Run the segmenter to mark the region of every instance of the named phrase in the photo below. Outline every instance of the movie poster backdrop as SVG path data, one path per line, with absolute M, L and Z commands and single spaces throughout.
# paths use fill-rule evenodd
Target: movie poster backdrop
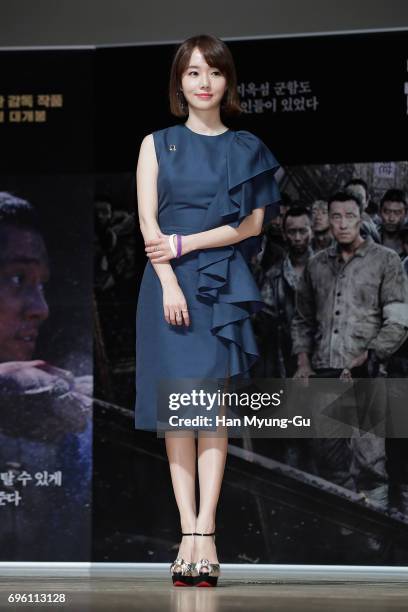
M 0 138 L 2 146 L 0 184 L 0 465 L 0 555 L 2 561 L 89 561 L 91 552 L 92 486 L 93 304 L 92 207 L 93 195 L 92 140 L 92 56 L 89 51 L 27 51 L 1 51 Z

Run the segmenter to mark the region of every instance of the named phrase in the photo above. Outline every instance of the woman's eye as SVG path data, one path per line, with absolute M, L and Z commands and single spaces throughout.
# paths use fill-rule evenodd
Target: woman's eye
M 22 274 L 16 274 L 9 277 L 11 285 L 17 288 L 21 288 L 24 284 L 26 280 L 25 276 Z M 43 281 L 45 282 L 39 282 L 37 286 L 41 292 L 41 293 L 45 293 L 45 291 L 47 287 L 48 281 Z
M 17 275 L 17 274 L 10 277 L 11 283 L 15 286 L 21 286 L 23 282 L 24 278 L 23 275 Z

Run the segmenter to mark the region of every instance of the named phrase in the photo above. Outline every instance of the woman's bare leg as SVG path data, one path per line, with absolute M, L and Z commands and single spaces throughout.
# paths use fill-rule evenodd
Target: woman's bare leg
M 200 499 L 200 509 L 197 517 L 196 528 L 196 533 L 211 533 L 215 531 L 215 523 L 216 513 L 225 467 L 228 443 L 228 428 L 224 426 L 218 426 L 216 432 L 200 431 L 198 435 L 198 468 Z M 204 558 L 213 563 L 218 563 L 214 537 L 197 536 L 195 540 L 194 555 L 196 561 Z M 226 416 L 227 411 L 225 404 L 221 404 L 218 412 L 220 416 Z M 228 391 L 229 385 L 229 372 L 227 369 L 223 391 Z
M 215 529 L 215 519 L 217 506 L 223 478 L 227 452 L 228 440 L 226 427 L 224 432 L 219 431 L 214 435 L 210 436 L 208 432 L 200 432 L 198 442 L 198 465 L 200 500 L 200 506 L 199 513 L 197 517 L 196 528 L 196 533 L 212 533 Z M 210 562 L 214 563 L 218 562 L 214 538 L 197 536 L 195 539 L 195 546 L 194 555 L 196 561 L 202 558 L 207 558 Z
M 195 493 L 196 461 L 197 453 L 194 432 L 166 432 L 165 436 L 166 448 L 174 493 L 180 516 L 181 531 L 184 533 L 193 533 L 196 529 L 196 500 Z M 188 562 L 193 561 L 194 537 L 184 537 L 181 541 L 178 556 L 183 558 Z

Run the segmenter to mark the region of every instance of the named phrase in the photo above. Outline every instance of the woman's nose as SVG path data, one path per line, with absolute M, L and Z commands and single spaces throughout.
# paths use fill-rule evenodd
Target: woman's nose
M 43 293 L 42 289 L 36 288 L 31 291 L 27 294 L 24 306 L 25 313 L 29 318 L 33 318 L 43 320 L 47 319 L 49 315 L 49 308 L 47 302 Z

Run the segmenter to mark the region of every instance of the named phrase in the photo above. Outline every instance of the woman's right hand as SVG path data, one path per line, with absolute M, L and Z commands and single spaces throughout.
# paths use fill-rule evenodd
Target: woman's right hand
M 163 304 L 165 321 L 172 325 L 185 325 L 189 326 L 190 322 L 187 304 L 183 293 L 178 283 L 176 281 L 163 286 Z

